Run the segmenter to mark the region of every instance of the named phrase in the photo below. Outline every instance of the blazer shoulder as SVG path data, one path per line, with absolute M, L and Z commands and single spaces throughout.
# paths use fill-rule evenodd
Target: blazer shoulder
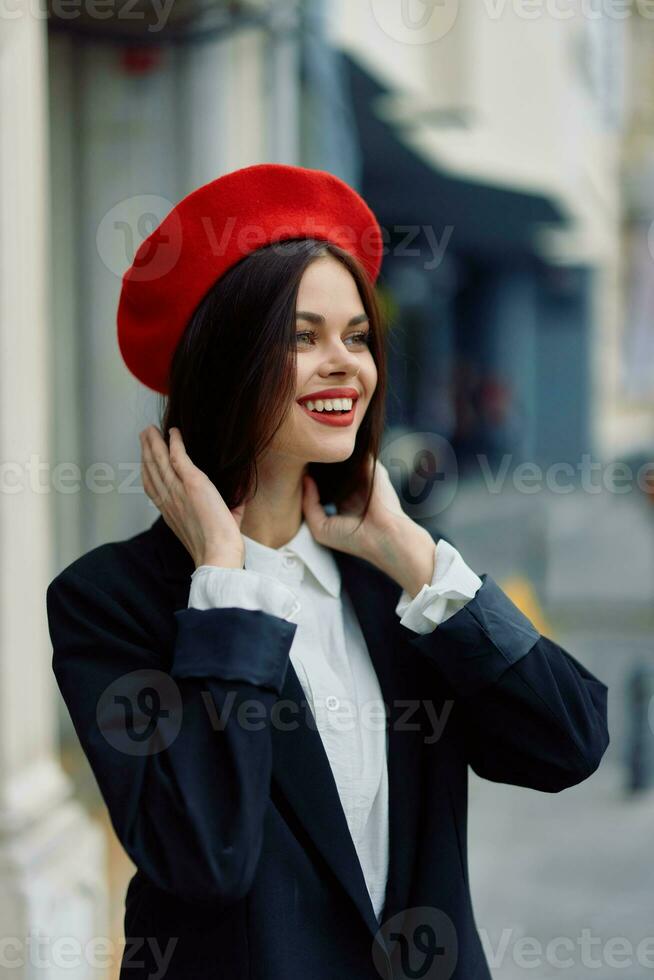
M 152 538 L 151 529 L 146 529 L 128 538 L 106 542 L 91 549 L 75 559 L 57 573 L 48 585 L 47 594 L 75 583 L 91 590 L 95 589 L 112 597 L 119 599 L 124 596 L 129 596 L 137 583 L 141 587 L 147 578 L 156 576 L 156 569 L 158 559 Z

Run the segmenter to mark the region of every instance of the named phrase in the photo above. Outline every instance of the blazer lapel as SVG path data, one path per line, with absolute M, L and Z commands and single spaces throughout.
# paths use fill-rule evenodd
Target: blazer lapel
M 343 586 L 350 596 L 365 638 L 367 647 L 378 677 L 387 712 L 388 747 L 387 754 L 389 789 L 389 868 L 382 922 L 408 908 L 417 843 L 423 734 L 416 724 L 416 689 L 409 684 L 410 671 L 403 668 L 397 645 L 401 628 L 395 609 L 401 590 L 395 582 L 366 562 L 335 551 L 335 556 L 341 570 Z
M 292 724 L 285 726 L 273 725 L 271 729 L 273 752 L 272 778 L 330 870 L 337 878 L 356 906 L 373 935 L 379 928 L 355 847 L 351 837 L 329 761 L 306 700 L 303 689 L 290 660 L 280 700 L 293 703 Z
M 333 551 L 342 574 L 342 585 L 352 600 L 380 685 L 388 719 L 389 835 L 389 870 L 382 921 L 407 909 L 416 848 L 420 804 L 421 732 L 415 729 L 415 715 L 411 713 L 416 690 L 408 690 L 398 657 L 394 656 L 394 642 L 399 626 L 389 620 L 400 594 L 399 587 L 368 564 L 344 553 Z M 374 935 L 379 929 L 327 756 L 317 729 L 301 723 L 288 731 L 273 729 L 273 777 L 308 834 L 358 908 Z M 290 662 L 282 695 L 298 705 L 302 703 L 310 715 L 299 680 Z M 296 717 L 307 718 L 303 711 Z
M 402 673 L 393 654 L 394 624 L 389 622 L 389 602 L 396 604 L 400 592 L 394 583 L 367 563 L 341 552 L 333 551 L 342 575 L 342 585 L 352 600 L 379 682 L 388 713 L 389 835 L 389 872 L 382 920 L 406 908 L 415 853 L 417 818 L 419 809 L 420 733 L 413 731 L 398 723 L 407 709 L 408 693 L 404 691 Z M 280 791 L 313 844 L 355 905 L 372 934 L 380 941 L 379 928 L 327 755 L 298 677 L 289 659 L 281 701 L 291 703 L 291 711 L 282 711 L 280 724 L 271 726 L 273 757 L 271 794 Z M 165 578 L 173 588 L 171 598 L 177 609 L 187 605 L 193 561 L 184 547 L 160 516 L 152 526 L 165 567 Z M 380 589 L 390 587 L 389 595 L 380 595 Z

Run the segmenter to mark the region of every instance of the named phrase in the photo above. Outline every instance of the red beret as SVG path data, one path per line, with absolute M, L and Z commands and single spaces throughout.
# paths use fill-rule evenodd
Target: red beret
M 360 195 L 339 177 L 325 171 L 280 164 L 257 164 L 228 173 L 194 190 L 179 202 L 140 245 L 132 263 L 123 276 L 117 314 L 119 350 L 130 371 L 149 388 L 167 394 L 168 371 L 175 348 L 196 306 L 215 282 L 245 255 L 267 244 L 293 238 L 313 238 L 330 241 L 359 258 L 373 284 L 378 276 L 383 250 L 382 232 L 375 216 Z

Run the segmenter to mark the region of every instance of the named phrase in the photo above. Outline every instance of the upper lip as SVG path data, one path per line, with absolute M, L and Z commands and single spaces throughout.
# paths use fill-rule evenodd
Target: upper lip
M 338 398 L 351 398 L 355 400 L 359 398 L 360 394 L 356 389 L 349 387 L 335 387 L 320 390 L 303 396 L 297 399 L 298 404 L 309 400 L 314 401 L 320 399 L 320 400 Z

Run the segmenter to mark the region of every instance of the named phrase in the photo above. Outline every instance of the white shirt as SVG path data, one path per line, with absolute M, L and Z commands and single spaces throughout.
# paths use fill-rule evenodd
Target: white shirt
M 341 587 L 340 571 L 331 550 L 315 541 L 304 519 L 296 535 L 281 548 L 272 549 L 244 535 L 245 561 L 243 570 L 202 564 L 192 574 L 188 606 L 193 608 L 236 607 L 267 612 L 298 624 L 289 655 L 312 712 L 327 755 L 377 918 L 383 910 L 388 868 L 388 785 L 386 717 L 379 683 L 349 596 Z M 403 625 L 419 633 L 427 633 L 454 614 L 474 596 L 482 583 L 453 546 L 441 538 L 435 546 L 435 562 L 431 583 L 425 584 L 413 599 L 404 589 L 394 610 Z

